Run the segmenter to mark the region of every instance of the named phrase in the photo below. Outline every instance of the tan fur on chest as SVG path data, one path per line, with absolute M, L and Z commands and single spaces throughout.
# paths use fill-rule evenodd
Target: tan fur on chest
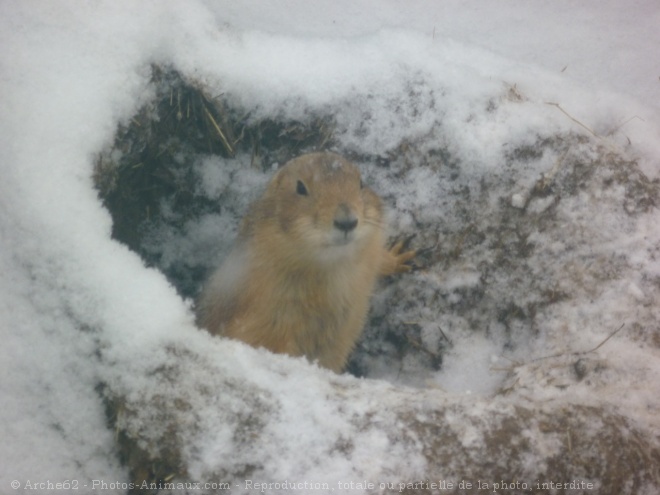
M 378 275 L 406 270 L 403 263 L 415 254 L 385 250 L 381 202 L 373 192 L 361 186 L 358 169 L 335 154 L 319 153 L 301 157 L 284 166 L 271 181 L 266 191 L 245 218 L 239 239 L 232 252 L 207 285 L 198 304 L 199 323 L 212 333 L 238 339 L 251 345 L 294 356 L 305 356 L 334 371 L 341 371 L 364 325 L 370 297 Z

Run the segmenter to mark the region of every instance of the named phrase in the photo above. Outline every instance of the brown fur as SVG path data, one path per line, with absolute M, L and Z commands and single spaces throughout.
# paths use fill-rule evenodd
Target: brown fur
M 199 324 L 213 333 L 241 340 L 251 345 L 294 356 L 302 356 L 340 373 L 363 328 L 370 298 L 377 277 L 409 270 L 405 262 L 415 256 L 414 252 L 401 252 L 401 244 L 388 251 L 384 246 L 385 238 L 381 200 L 373 191 L 361 185 L 360 174 L 355 166 L 338 155 L 327 153 L 313 153 L 294 159 L 281 168 L 271 180 L 263 196 L 253 205 L 243 221 L 239 237 L 231 253 L 210 280 L 198 303 Z M 354 228 L 344 226 L 357 220 Z

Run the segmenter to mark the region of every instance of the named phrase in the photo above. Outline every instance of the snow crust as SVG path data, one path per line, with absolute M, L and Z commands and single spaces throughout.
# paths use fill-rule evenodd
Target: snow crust
M 120 426 L 142 435 L 145 450 L 153 449 L 174 421 L 182 431 L 174 440 L 191 479 L 207 479 L 257 464 L 264 480 L 311 480 L 336 486 L 337 481 L 423 479 L 427 465 L 417 437 L 378 425 L 394 425 L 406 399 L 428 393 L 419 403 L 457 407 L 443 416 L 465 449 L 480 448 L 480 419 L 533 402 L 597 406 L 622 413 L 657 441 L 660 406 L 660 226 L 656 204 L 643 209 L 629 184 L 648 184 L 660 177 L 660 84 L 652 63 L 660 43 L 660 10 L 652 0 L 618 4 L 561 1 L 540 5 L 511 0 L 490 5 L 474 1 L 420 2 L 411 7 L 394 1 L 332 2 L 191 2 L 0 2 L 0 34 L 0 325 L 4 338 L 0 363 L 0 491 L 7 492 L 15 479 L 25 493 L 47 493 L 47 489 L 28 490 L 27 482 L 79 480 L 82 493 L 90 492 L 94 479 L 113 483 L 110 493 L 125 493 L 130 473 L 119 461 L 114 432 L 108 427 L 102 397 L 106 389 L 135 407 Z M 195 327 L 190 300 L 184 300 L 161 273 L 110 237 L 111 219 L 98 198 L 91 176 L 96 155 L 110 146 L 119 123 L 126 123 L 152 95 L 150 64 L 167 64 L 253 112 L 253 117 L 303 118 L 311 111 L 334 114 L 341 149 L 356 156 L 389 156 L 411 143 L 415 151 L 397 155 L 387 171 L 367 159 L 358 163 L 370 184 L 388 202 L 393 233 L 413 233 L 419 225 L 441 225 L 447 235 L 494 220 L 502 199 L 530 221 L 524 242 L 538 247 L 525 264 L 494 273 L 480 307 L 451 312 L 445 309 L 469 306 L 483 287 L 491 251 L 473 246 L 470 259 L 460 258 L 385 287 L 374 299 L 374 311 L 396 322 L 420 325 L 421 345 L 439 352 L 445 332 L 452 343 L 438 371 L 429 372 L 413 357 L 398 370 L 375 358 L 370 376 L 394 382 L 338 377 L 306 363 L 210 337 Z M 222 161 L 209 156 L 196 164 L 206 196 L 233 198 L 226 216 L 197 219 L 181 238 L 152 237 L 166 264 L 204 258 L 213 266 L 229 248 L 239 218 L 268 178 L 245 167 L 245 157 Z M 559 182 L 585 163 L 594 168 L 607 152 L 639 163 L 638 179 L 617 180 L 624 164 L 613 158 L 584 189 L 546 196 L 532 194 L 542 174 Z M 534 329 L 509 312 L 499 318 L 489 305 L 499 295 L 523 309 L 539 303 L 542 286 L 562 300 L 539 308 Z M 520 159 L 520 152 L 554 136 L 579 137 L 568 149 L 547 144 L 535 159 Z M 260 442 L 237 451 L 236 431 L 249 435 L 252 427 Z M 470 216 L 471 201 L 494 215 L 480 219 Z M 180 399 L 192 407 L 157 415 Z M 593 353 L 574 354 L 595 348 L 624 323 L 624 329 Z M 451 243 L 423 237 L 448 252 Z M 262 423 L 242 421 L 263 410 Z M 559 443 L 548 442 L 540 451 L 557 452 Z M 553 223 L 533 225 L 555 211 Z M 491 396 L 503 388 L 511 392 L 505 399 Z M 450 159 L 431 161 L 439 149 Z M 511 250 L 521 242 L 511 229 Z M 490 189 L 478 193 L 485 177 Z

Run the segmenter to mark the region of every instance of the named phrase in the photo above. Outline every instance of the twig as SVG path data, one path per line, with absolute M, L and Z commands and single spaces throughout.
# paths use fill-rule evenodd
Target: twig
M 594 352 L 604 345 L 608 341 L 618 333 L 625 326 L 625 322 L 622 325 L 608 336 L 600 343 L 592 349 L 587 351 L 579 351 L 570 353 L 562 352 L 551 355 L 540 357 L 532 360 L 531 362 L 554 358 L 566 355 L 572 356 L 576 356 L 588 354 Z
M 587 354 L 593 352 L 594 352 L 604 345 L 604 344 L 620 331 L 624 327 L 625 323 L 623 323 L 619 328 L 612 333 L 606 338 L 598 345 L 594 348 L 588 351 L 580 353 L 576 353 L 579 354 Z
M 447 342 L 451 345 L 453 345 L 452 341 L 448 338 L 440 326 L 438 326 L 438 330 L 439 330 L 441 334 Z

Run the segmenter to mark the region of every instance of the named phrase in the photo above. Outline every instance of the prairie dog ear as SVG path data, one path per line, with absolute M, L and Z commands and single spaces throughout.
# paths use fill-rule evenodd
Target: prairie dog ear
M 269 189 L 273 187 L 278 188 L 279 188 L 285 176 L 284 170 L 285 166 L 278 169 L 275 174 L 271 179 L 269 183 Z

